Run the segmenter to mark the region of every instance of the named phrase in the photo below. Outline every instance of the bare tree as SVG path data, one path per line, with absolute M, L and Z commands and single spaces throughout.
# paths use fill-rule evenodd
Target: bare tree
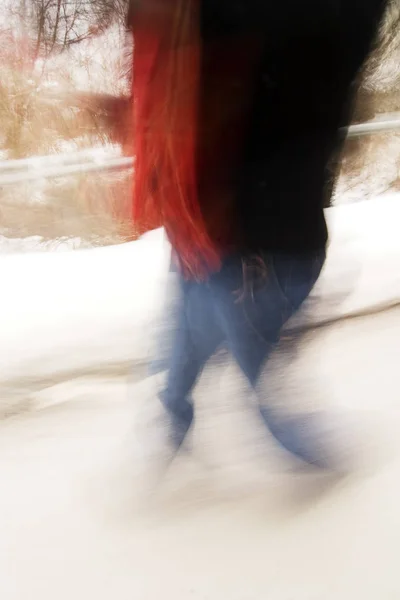
M 14 18 L 14 22 L 18 21 L 19 30 L 23 30 L 30 39 L 33 56 L 33 60 L 39 58 L 46 58 L 55 53 L 61 52 L 68 48 L 103 32 L 114 23 L 124 24 L 128 7 L 129 0 L 21 0 L 11 4 L 9 9 Z

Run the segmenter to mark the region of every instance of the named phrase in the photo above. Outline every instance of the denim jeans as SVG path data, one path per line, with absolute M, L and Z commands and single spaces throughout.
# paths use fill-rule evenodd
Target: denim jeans
M 181 297 L 176 319 L 172 349 L 168 363 L 168 372 L 166 385 L 161 395 L 161 400 L 170 415 L 187 431 L 192 423 L 194 412 L 190 394 L 206 362 L 222 344 L 226 345 L 253 388 L 257 389 L 257 384 L 262 368 L 279 340 L 283 325 L 299 309 L 318 279 L 325 260 L 325 252 L 311 257 L 279 255 L 267 255 L 246 263 L 238 256 L 234 256 L 225 261 L 220 272 L 211 276 L 207 283 L 180 280 Z M 275 417 L 268 407 L 260 406 L 260 413 L 269 430 L 286 449 L 308 462 L 319 462 L 300 435 L 301 424 L 293 422 L 284 422 Z

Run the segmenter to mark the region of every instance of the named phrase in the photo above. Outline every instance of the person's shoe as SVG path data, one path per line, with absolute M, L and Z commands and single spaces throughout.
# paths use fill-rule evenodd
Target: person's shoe
M 168 440 L 174 452 L 177 453 L 181 450 L 188 452 L 188 447 L 184 443 L 186 439 L 187 434 L 192 424 L 181 420 L 178 418 L 168 413 L 166 413 L 163 418 L 165 428 L 166 428 Z
M 352 454 L 349 447 L 349 432 L 343 419 L 339 419 L 337 415 L 328 415 L 321 412 L 294 415 L 281 417 L 274 414 L 267 407 L 261 407 L 260 411 L 264 421 L 272 434 L 284 449 L 305 465 L 338 476 L 348 475 L 353 469 Z
M 179 407 L 179 412 L 172 409 L 170 404 L 166 401 L 166 392 L 159 393 L 159 400 L 165 411 L 161 418 L 164 422 L 169 442 L 177 453 L 183 445 L 194 418 L 193 405 L 186 401 L 182 402 Z

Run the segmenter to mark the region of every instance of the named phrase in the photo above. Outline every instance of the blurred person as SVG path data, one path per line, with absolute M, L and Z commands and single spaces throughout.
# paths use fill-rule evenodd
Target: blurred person
M 349 126 L 358 74 L 373 45 L 385 6 L 385 0 L 285 0 L 132 0 L 130 15 L 134 39 L 134 73 L 133 77 L 135 168 L 133 218 L 139 234 L 163 225 L 173 248 L 173 267 L 179 274 L 180 298 L 174 314 L 174 337 L 167 364 L 166 384 L 160 396 L 172 452 L 180 449 L 195 419 L 191 393 L 207 361 L 224 343 L 259 396 L 264 392 L 258 385 L 261 371 L 280 338 L 283 325 L 302 306 L 319 277 L 326 257 L 327 233 L 323 209 L 329 205 L 344 138 L 339 129 Z M 267 428 L 284 448 L 304 462 L 320 467 L 333 466 L 317 448 L 318 428 L 308 416 L 282 419 L 269 407 L 260 403 L 260 414 Z

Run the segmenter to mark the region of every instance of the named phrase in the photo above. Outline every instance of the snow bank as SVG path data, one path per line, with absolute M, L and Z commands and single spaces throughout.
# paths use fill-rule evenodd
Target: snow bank
M 390 307 L 400 303 L 400 240 L 398 234 L 398 226 L 400 215 L 400 194 L 388 194 L 368 201 L 347 205 L 336 206 L 326 211 L 330 239 L 327 262 L 321 277 L 304 311 L 293 320 L 291 325 L 316 325 L 335 320 L 370 313 Z
M 136 242 L 112 247 L 67 252 L 19 254 L 0 257 L 2 284 L 0 319 L 0 381 L 16 378 L 33 379 L 48 378 L 121 363 L 147 360 L 151 346 L 152 325 L 163 303 L 163 286 L 167 278 L 168 246 L 161 231 L 157 231 Z M 327 214 L 331 239 L 326 268 L 306 310 L 291 325 L 310 326 L 337 319 L 388 307 L 400 301 L 400 240 L 398 236 L 398 225 L 400 221 L 400 195 L 390 195 L 370 201 L 328 209 Z

